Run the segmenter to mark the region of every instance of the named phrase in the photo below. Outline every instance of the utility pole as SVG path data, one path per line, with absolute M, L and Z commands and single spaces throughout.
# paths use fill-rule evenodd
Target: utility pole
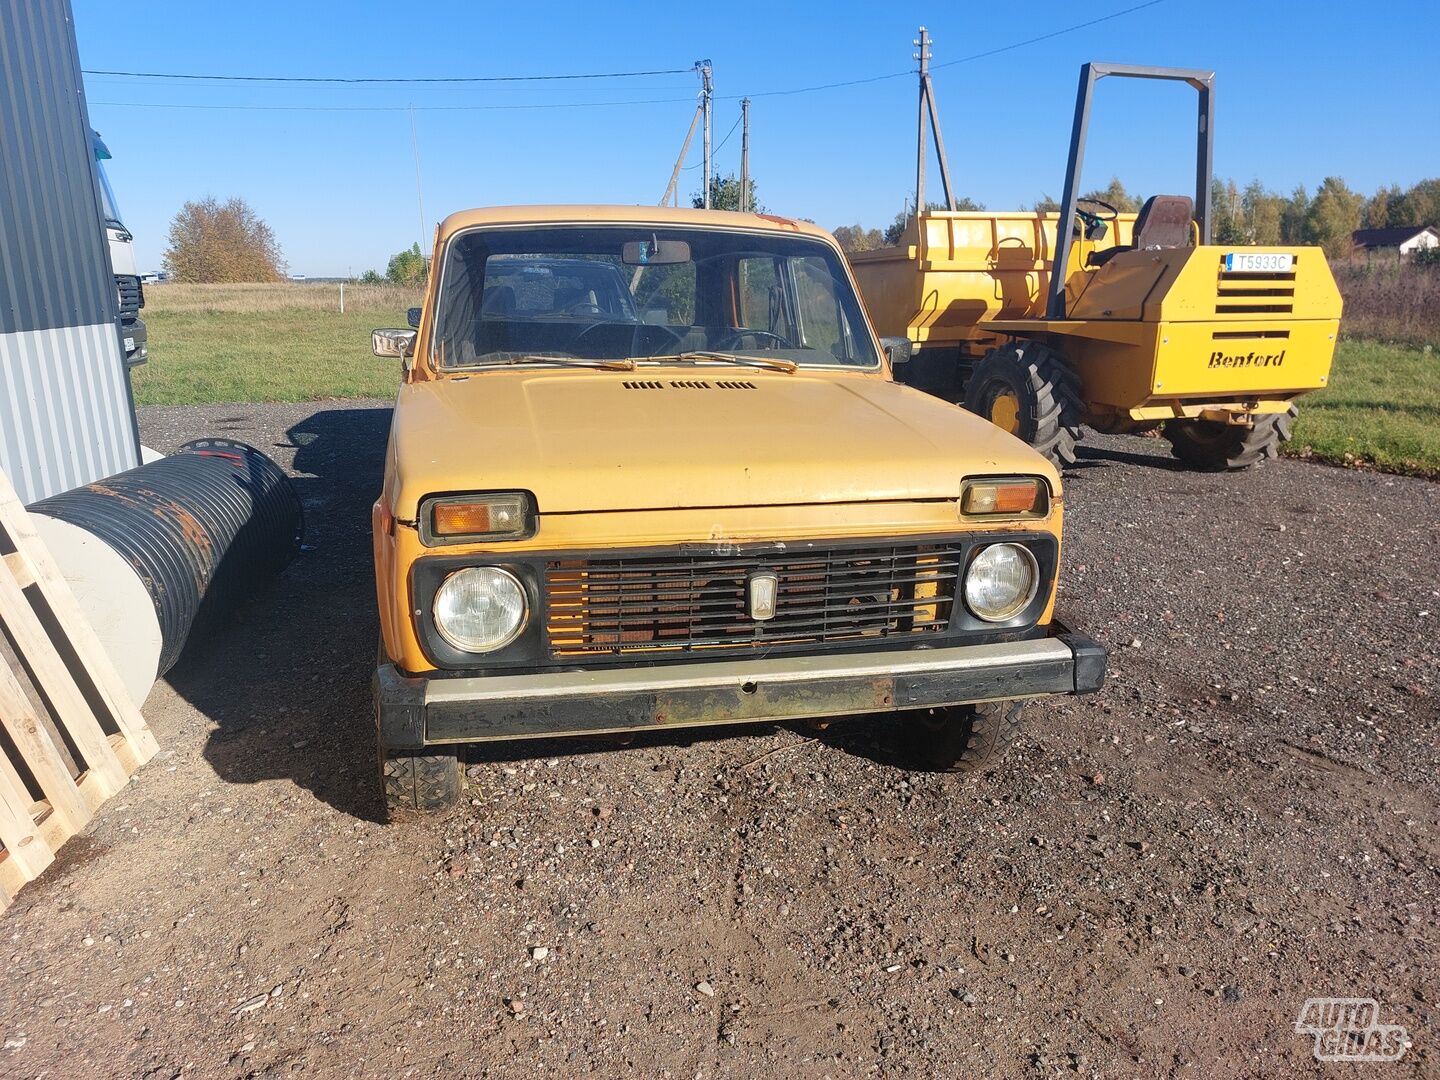
M 918 61 L 919 93 L 916 200 L 915 205 L 917 215 L 925 209 L 926 164 L 928 145 L 926 134 L 927 117 L 934 137 L 947 208 L 953 212 L 956 207 L 929 69 L 931 40 L 926 27 L 920 26 L 918 38 L 912 43 L 919 48 L 913 56 Z
M 741 212 L 748 212 L 751 207 L 749 168 L 750 122 L 750 100 L 747 96 L 741 101 L 742 113 L 742 135 L 740 197 L 739 208 Z
M 703 209 L 711 209 L 712 157 L 712 113 L 713 83 L 711 62 L 707 59 L 696 61 L 695 67 L 702 81 L 703 137 Z
M 669 183 L 659 205 L 664 206 L 674 198 L 674 205 L 678 205 L 678 180 L 702 114 L 702 105 L 697 105 L 679 155 L 676 160 Z

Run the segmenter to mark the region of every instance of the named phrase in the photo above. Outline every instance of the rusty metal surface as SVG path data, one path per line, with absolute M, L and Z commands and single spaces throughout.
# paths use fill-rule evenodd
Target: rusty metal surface
M 235 600 L 259 575 L 280 570 L 298 551 L 302 522 L 301 505 L 288 479 L 275 463 L 255 449 L 236 442 L 211 439 L 188 443 L 176 454 L 32 504 L 29 510 L 68 522 L 97 536 L 124 557 L 151 596 L 163 641 L 159 670 L 163 674 L 175 663 L 198 620 Z

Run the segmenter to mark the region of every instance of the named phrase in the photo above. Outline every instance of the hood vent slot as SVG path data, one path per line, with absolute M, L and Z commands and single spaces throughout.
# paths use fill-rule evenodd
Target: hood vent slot
M 701 380 L 674 380 L 667 383 L 654 380 L 626 380 L 621 383 L 624 388 L 630 390 L 659 390 L 668 388 L 702 390 L 718 389 L 731 390 L 758 390 L 757 384 L 748 381 L 722 380 L 712 382 Z

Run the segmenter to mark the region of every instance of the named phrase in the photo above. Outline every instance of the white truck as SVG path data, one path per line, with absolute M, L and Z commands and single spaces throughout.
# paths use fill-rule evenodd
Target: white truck
M 103 163 L 112 157 L 98 131 L 91 131 L 102 196 L 102 211 L 119 303 L 123 346 L 127 365 L 132 367 L 145 363 L 148 358 L 147 330 L 138 313 L 144 306 L 143 288 L 136 261 L 132 234 L 124 224 Z

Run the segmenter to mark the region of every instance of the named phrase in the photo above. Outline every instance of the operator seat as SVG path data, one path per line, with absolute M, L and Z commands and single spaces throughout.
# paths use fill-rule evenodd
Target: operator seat
M 1121 251 L 1171 249 L 1189 246 L 1194 210 L 1193 199 L 1187 196 L 1157 195 L 1147 199 L 1140 210 L 1133 228 L 1134 243 L 1091 252 L 1086 261 L 1089 267 L 1101 267 Z

